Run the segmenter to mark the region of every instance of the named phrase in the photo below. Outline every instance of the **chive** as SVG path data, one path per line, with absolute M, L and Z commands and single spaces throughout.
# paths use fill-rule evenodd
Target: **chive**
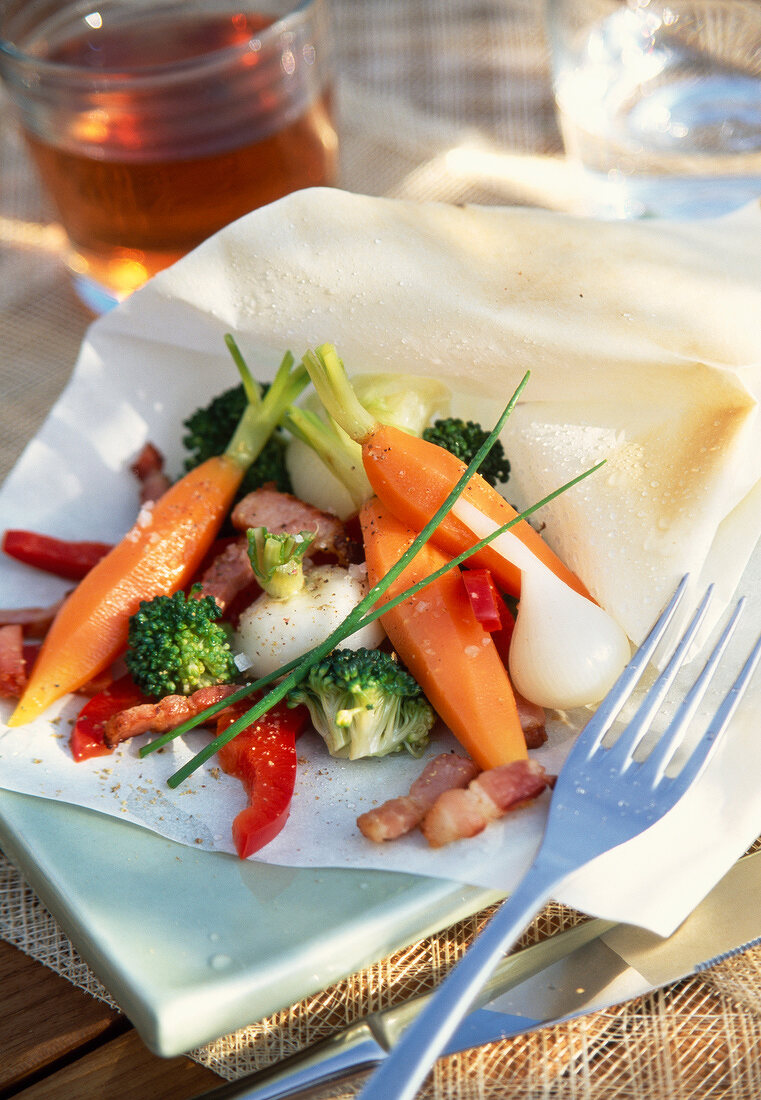
M 287 673 L 283 680 L 262 699 L 207 745 L 167 780 L 169 787 L 177 787 L 217 751 L 260 717 L 277 702 L 281 700 L 307 673 L 312 666 L 333 650 L 338 643 L 356 631 L 365 615 L 412 560 L 451 509 L 497 439 L 528 381 L 531 372 L 526 372 L 495 425 L 462 475 L 439 509 L 416 537 L 406 552 L 392 568 L 366 595 L 339 626 L 318 646 L 302 657 L 297 666 Z M 193 724 L 201 724 L 210 714 L 206 711 L 196 717 Z M 258 688 L 255 683 L 249 686 L 250 693 Z

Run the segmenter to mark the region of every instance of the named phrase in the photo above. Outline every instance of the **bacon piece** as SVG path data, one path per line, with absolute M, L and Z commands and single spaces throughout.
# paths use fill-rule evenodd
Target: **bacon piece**
M 481 772 L 464 790 L 449 790 L 442 793 L 426 815 L 421 826 L 422 832 L 432 847 L 441 847 L 455 840 L 471 837 L 481 832 L 491 822 L 500 818 L 523 803 L 536 797 L 549 785 L 549 779 L 543 767 L 534 760 L 519 760 Z
M 23 642 L 23 632 L 21 626 L 17 624 L 0 626 L 0 697 L 19 698 L 27 682 L 26 662 L 24 657 Z
M 212 561 L 200 578 L 200 587 L 191 594 L 199 597 L 212 596 L 222 611 L 226 610 L 237 596 L 249 586 L 257 582 L 249 559 L 246 541 L 237 540 L 228 544 Z
M 237 689 L 237 685 L 217 685 L 200 689 L 189 696 L 177 695 L 167 696 L 155 703 L 141 704 L 127 709 L 108 719 L 104 726 L 103 738 L 106 745 L 112 748 L 122 741 L 149 731 L 161 733 L 174 729 L 188 719 L 194 717 L 208 707 L 227 697 Z
M 336 516 L 304 502 L 290 494 L 266 487 L 262 487 L 243 497 L 234 508 L 231 516 L 233 525 L 239 530 L 244 531 L 249 528 L 264 527 L 274 533 L 297 534 L 302 531 L 315 532 L 315 537 L 307 553 L 312 554 L 319 551 L 335 554 L 343 564 L 350 560 L 350 548 L 343 522 Z
M 547 741 L 547 735 L 545 725 L 545 712 L 543 708 L 527 700 L 518 693 L 514 691 L 515 700 L 517 707 L 520 722 L 526 743 L 527 749 L 534 749 L 539 747 Z
M 64 600 L 62 599 L 47 607 L 34 607 L 7 609 L 0 610 L 0 628 L 13 625 L 19 625 L 26 637 L 37 638 L 43 638 Z
M 358 817 L 357 824 L 364 836 L 376 843 L 394 839 L 409 832 L 417 826 L 442 792 L 454 787 L 463 788 L 476 776 L 478 769 L 472 760 L 452 753 L 442 753 L 427 764 L 418 778 L 413 782 L 407 795 L 389 800 Z
M 164 471 L 164 457 L 158 449 L 151 443 L 147 442 L 142 449 L 130 467 L 133 474 L 137 477 L 141 484 L 140 503 L 148 503 L 158 500 L 171 485 L 171 481 Z

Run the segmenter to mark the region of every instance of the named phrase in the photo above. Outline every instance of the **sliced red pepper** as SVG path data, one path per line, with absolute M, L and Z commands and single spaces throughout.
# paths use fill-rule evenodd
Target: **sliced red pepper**
M 2 551 L 17 560 L 55 575 L 68 579 L 79 580 L 112 548 L 109 544 L 99 542 L 62 540 L 54 537 L 18 529 L 12 529 L 5 532 L 2 542 Z
M 78 762 L 95 757 L 112 754 L 113 750 L 105 745 L 103 739 L 104 725 L 109 718 L 125 709 L 148 701 L 136 686 L 129 675 L 124 675 L 115 681 L 102 691 L 92 696 L 80 711 L 70 737 L 70 747 L 74 760 Z
M 492 632 L 500 630 L 502 626 L 500 611 L 500 595 L 493 580 L 490 570 L 485 568 L 464 569 L 462 577 L 476 619 L 487 631 Z
M 476 617 L 491 634 L 495 645 L 504 665 L 508 667 L 510 645 L 515 625 L 515 618 L 503 596 L 494 583 L 490 570 L 482 568 L 463 570 L 463 580 Z
M 232 833 L 238 856 L 245 859 L 268 844 L 282 829 L 288 817 L 295 784 L 297 761 L 295 741 L 308 723 L 309 715 L 305 707 L 289 708 L 281 702 L 267 712 L 255 725 L 245 729 L 219 751 L 219 759 L 223 770 L 242 781 L 249 795 L 250 804 L 234 818 Z M 217 733 L 228 727 L 244 709 L 230 707 L 217 722 Z
M 500 629 L 492 632 L 492 638 L 502 661 L 507 669 L 508 666 L 510 646 L 515 626 L 515 618 L 513 614 L 501 593 L 497 592 L 497 599 L 501 625 Z

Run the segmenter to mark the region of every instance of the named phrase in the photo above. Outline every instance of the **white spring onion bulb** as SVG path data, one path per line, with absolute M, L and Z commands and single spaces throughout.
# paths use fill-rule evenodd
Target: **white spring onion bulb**
M 509 671 L 515 689 L 527 699 L 543 707 L 562 710 L 599 702 L 611 688 L 630 657 L 630 645 L 622 628 L 598 605 L 578 594 L 541 562 L 511 531 L 498 536 L 490 545 L 495 551 L 521 571 L 521 592 L 515 628 L 510 646 Z M 459 498 L 452 511 L 480 539 L 489 535 L 499 526 L 468 501 Z

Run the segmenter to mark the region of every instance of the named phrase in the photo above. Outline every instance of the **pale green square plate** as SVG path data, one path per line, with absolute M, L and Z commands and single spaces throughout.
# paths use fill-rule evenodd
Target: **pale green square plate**
M 0 843 L 152 1050 L 163 1056 L 174 1056 L 252 1023 L 313 993 L 356 970 L 497 900 L 498 894 L 439 880 L 386 872 L 284 868 L 193 849 L 161 838 L 143 828 L 69 804 L 0 790 Z

